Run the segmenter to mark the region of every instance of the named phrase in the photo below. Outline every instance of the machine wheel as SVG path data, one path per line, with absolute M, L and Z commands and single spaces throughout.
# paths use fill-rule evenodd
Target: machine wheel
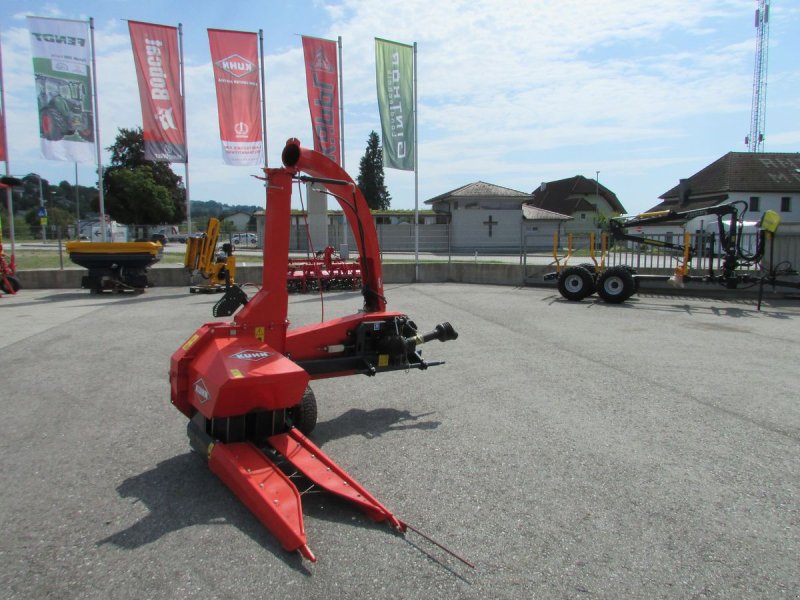
M 309 435 L 315 428 L 317 421 L 317 405 L 315 396 L 311 388 L 307 387 L 299 404 L 289 410 L 294 426 L 298 429 L 305 435 Z
M 561 295 L 566 299 L 572 301 L 579 301 L 595 292 L 595 282 L 593 276 L 587 269 L 582 266 L 572 266 L 564 269 L 558 279 L 558 289 Z
M 45 107 L 40 114 L 40 121 L 42 133 L 47 140 L 56 141 L 63 139 L 67 126 L 63 116 L 55 109 L 51 107 Z
M 592 274 L 596 274 L 596 267 L 594 263 L 582 263 L 577 266 L 584 268 Z
M 0 277 L 0 291 L 10 294 L 14 294 L 21 289 L 21 285 L 16 277 L 9 275 L 4 277 Z
M 636 285 L 633 275 L 628 267 L 622 266 L 608 268 L 598 279 L 597 284 L 597 293 L 603 300 L 609 303 L 622 303 L 635 293 Z

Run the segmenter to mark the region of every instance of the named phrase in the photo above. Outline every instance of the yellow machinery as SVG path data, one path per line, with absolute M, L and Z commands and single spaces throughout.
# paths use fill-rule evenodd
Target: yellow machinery
M 226 283 L 232 284 L 235 282 L 236 264 L 233 245 L 229 243 L 222 244 L 220 251 L 216 251 L 220 230 L 220 223 L 218 219 L 211 217 L 208 222 L 207 228 L 205 233 L 188 238 L 184 262 L 184 266 L 194 275 L 198 275 L 208 281 L 198 285 L 193 285 L 189 288 L 191 293 L 203 292 L 208 293 L 225 291 Z

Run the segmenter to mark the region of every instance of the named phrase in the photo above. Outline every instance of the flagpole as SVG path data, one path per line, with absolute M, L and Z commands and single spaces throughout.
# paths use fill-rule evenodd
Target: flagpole
M 342 37 L 338 35 L 338 65 L 339 87 L 339 117 L 340 119 L 339 126 L 340 148 L 341 164 L 342 169 L 345 170 L 345 154 L 344 131 L 344 114 L 343 91 L 342 55 Z
M 98 170 L 99 183 L 98 187 L 99 193 L 99 203 L 102 238 L 104 242 L 108 241 L 108 237 L 106 225 L 106 218 L 104 202 L 104 183 L 103 168 L 101 156 L 100 131 L 99 124 L 99 109 L 97 97 L 97 80 L 94 29 L 94 19 L 90 17 L 89 21 L 90 25 L 91 47 L 92 73 L 92 89 L 94 116 L 94 128 L 96 152 L 96 159 Z
M 183 57 L 183 45 L 182 24 L 178 23 L 179 45 L 179 66 L 181 90 L 181 95 L 183 107 L 182 114 L 185 149 L 185 195 L 187 222 L 187 236 L 192 236 L 192 230 L 191 205 L 189 178 L 189 162 L 188 141 L 187 116 L 184 70 Z
M 264 167 L 268 168 L 267 142 L 266 119 L 265 87 L 264 64 L 264 53 L 263 30 L 259 29 L 260 66 L 261 88 L 261 100 L 262 122 L 262 140 L 264 155 Z
M 417 117 L 417 43 L 413 42 L 413 95 L 414 101 L 413 111 L 414 133 L 414 176 L 415 198 L 415 282 L 419 282 L 419 215 L 418 172 L 418 140 Z
M 2 69 L 2 46 L 0 43 L 0 118 L 2 118 L 2 123 L 0 123 L 3 132 L 2 147 L 5 166 L 5 172 L 6 176 L 10 176 L 10 168 L 7 143 L 8 135 L 6 124 L 5 98 Z M 9 214 L 9 229 L 11 245 L 11 255 L 10 264 L 12 272 L 15 270 L 15 230 L 13 204 L 13 195 L 11 186 L 6 188 L 6 201 Z M 0 237 L 2 237 L 2 232 L 0 232 Z

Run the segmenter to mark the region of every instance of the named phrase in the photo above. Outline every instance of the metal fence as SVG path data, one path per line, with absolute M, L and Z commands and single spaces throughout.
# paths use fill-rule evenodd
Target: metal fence
M 562 237 L 559 241 L 564 243 L 556 245 L 555 256 L 552 249 L 548 252 L 523 250 L 522 264 L 537 264 L 536 258 L 551 256 L 553 264 L 577 264 L 594 261 L 608 266 L 627 265 L 641 271 L 666 272 L 672 271 L 683 263 L 684 254 L 681 250 L 662 247 L 661 243 L 684 244 L 683 236 L 664 234 L 647 235 L 656 245 L 646 245 L 631 241 L 619 241 L 607 240 L 604 253 L 602 236 L 597 235 L 593 240 L 588 234 Z M 776 267 L 781 270 L 796 269 L 800 264 L 800 233 L 778 234 L 774 239 L 766 241 L 761 265 L 765 268 Z M 701 232 L 688 235 L 688 244 L 692 251 L 688 266 L 690 271 L 703 272 L 711 268 L 718 270 L 722 267 L 722 250 L 720 242 L 714 234 Z M 758 233 L 747 233 L 740 236 L 739 247 L 744 257 L 755 255 L 757 250 Z M 744 265 L 742 270 L 752 270 L 757 267 Z

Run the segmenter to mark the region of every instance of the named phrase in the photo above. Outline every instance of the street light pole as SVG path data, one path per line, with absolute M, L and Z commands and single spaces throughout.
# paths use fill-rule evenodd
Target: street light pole
M 43 193 L 42 181 L 41 177 L 38 173 L 37 176 L 39 183 L 40 209 L 42 211 L 44 211 L 44 217 L 40 216 L 40 224 L 42 219 L 46 219 L 46 210 Z M 42 236 L 43 242 L 47 242 L 46 229 L 46 224 L 42 224 Z

